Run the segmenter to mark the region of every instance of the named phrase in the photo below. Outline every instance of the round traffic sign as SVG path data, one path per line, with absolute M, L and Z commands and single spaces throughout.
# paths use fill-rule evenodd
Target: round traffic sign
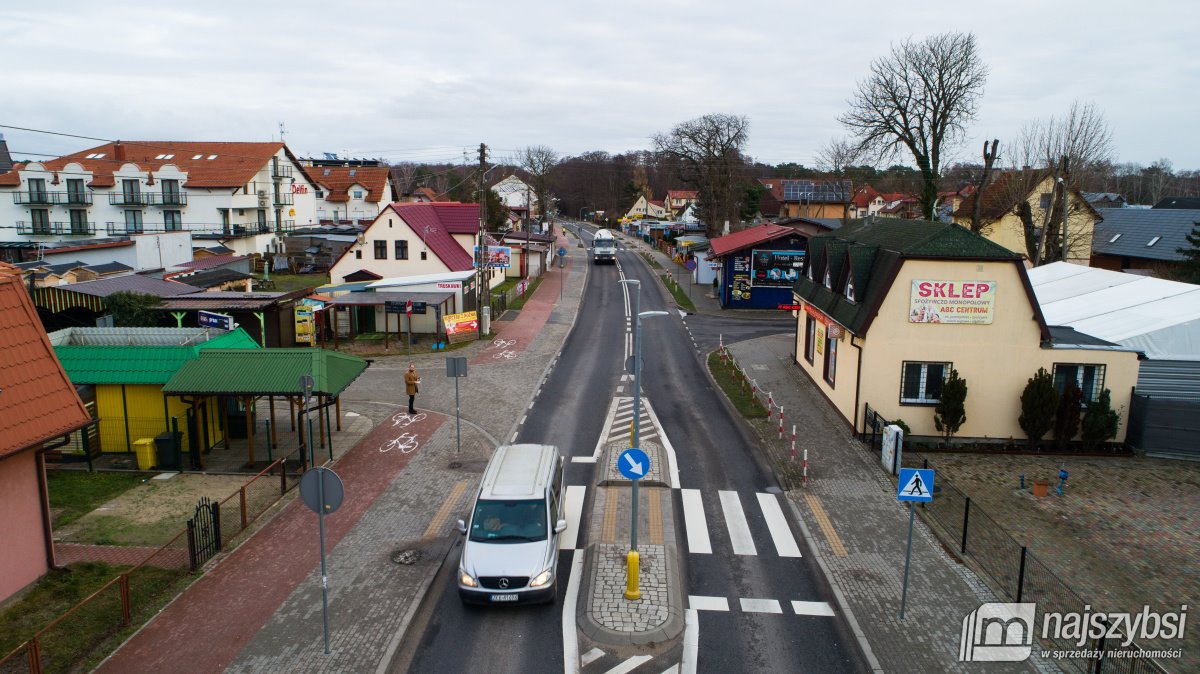
M 319 514 L 323 511 L 326 515 L 335 512 L 340 506 L 344 499 L 344 488 L 341 479 L 333 470 L 322 467 L 316 467 L 306 472 L 302 477 L 299 484 L 300 495 L 304 503 L 311 510 Z
M 618 458 L 618 468 L 621 474 L 628 479 L 636 481 L 645 477 L 649 470 L 650 466 L 650 461 L 648 455 L 638 448 L 630 448 L 622 452 Z
M 561 257 L 565 256 L 567 251 L 564 247 L 560 247 L 557 251 L 557 256 Z

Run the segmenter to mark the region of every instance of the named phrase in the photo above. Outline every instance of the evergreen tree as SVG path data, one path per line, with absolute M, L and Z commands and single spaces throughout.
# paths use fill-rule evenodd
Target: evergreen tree
M 1060 398 L 1055 420 L 1054 433 L 1056 448 L 1061 451 L 1066 449 L 1068 444 L 1075 436 L 1079 432 L 1081 415 L 1082 392 L 1073 380 L 1069 380 L 1066 388 Z
M 1191 246 L 1190 248 L 1178 248 L 1175 250 L 1186 258 L 1176 273 L 1177 280 L 1190 283 L 1200 284 L 1200 222 L 1195 222 L 1190 234 L 1186 235 L 1186 239 Z
M 1033 450 L 1038 442 L 1054 425 L 1059 402 L 1059 395 L 1054 386 L 1052 375 L 1043 368 L 1039 368 L 1035 376 L 1029 379 L 1021 397 L 1021 412 L 1018 423 L 1027 436 L 1027 448 Z
M 1083 442 L 1087 450 L 1093 451 L 1105 442 L 1115 437 L 1119 429 L 1120 417 L 1118 412 L 1111 409 L 1111 395 L 1109 389 L 1103 389 L 1097 400 L 1089 404 L 1081 422 Z
M 943 434 L 947 443 L 966 421 L 965 406 L 965 400 L 968 390 L 966 381 L 959 377 L 957 370 L 951 369 L 948 378 L 943 384 L 938 404 L 935 408 L 934 418 L 936 429 Z

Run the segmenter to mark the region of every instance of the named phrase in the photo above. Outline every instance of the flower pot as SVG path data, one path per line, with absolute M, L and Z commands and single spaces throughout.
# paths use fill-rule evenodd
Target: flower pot
M 1046 480 L 1035 480 L 1033 483 L 1032 492 L 1035 497 L 1045 497 L 1048 493 L 1049 482 Z

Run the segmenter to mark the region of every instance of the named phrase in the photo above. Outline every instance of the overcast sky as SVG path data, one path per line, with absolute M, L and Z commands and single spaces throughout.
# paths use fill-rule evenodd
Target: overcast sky
M 827 140 L 843 133 L 836 120 L 857 81 L 893 41 L 947 31 L 974 31 L 990 73 L 979 116 L 957 157 L 975 160 L 984 137 L 1011 138 L 1025 121 L 1066 111 L 1073 99 L 1095 102 L 1110 122 L 1119 160 L 1147 164 L 1165 156 L 1179 169 L 1200 169 L 1200 134 L 1195 130 L 1200 92 L 1199 4 L 1190 2 L 1056 2 L 1012 0 L 1002 3 L 676 1 L 664 0 L 441 2 L 115 2 L 61 0 L 51 3 L 2 3 L 0 36 L 8 62 L 0 72 L 0 123 L 111 139 L 260 141 L 278 139 L 281 120 L 290 146 L 302 156 L 330 152 L 405 161 L 458 161 L 485 141 L 501 160 L 525 145 L 546 144 L 562 154 L 648 149 L 651 135 L 711 111 L 746 115 L 751 122 L 748 152 L 759 161 L 808 163 Z M 13 152 L 67 153 L 95 145 L 88 141 L 1 129 Z

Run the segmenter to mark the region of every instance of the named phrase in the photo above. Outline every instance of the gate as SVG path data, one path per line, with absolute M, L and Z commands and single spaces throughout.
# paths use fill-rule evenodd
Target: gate
M 1200 400 L 1169 398 L 1135 394 L 1131 400 L 1127 443 L 1150 457 L 1200 460 L 1200 450 L 1194 441 L 1200 431 Z
M 187 522 L 188 544 L 190 569 L 194 572 L 221 550 L 220 518 L 219 503 L 211 500 L 207 497 L 202 497 L 198 503 L 195 512 L 194 517 Z
M 870 450 L 874 453 L 878 453 L 881 449 L 883 428 L 887 425 L 887 421 L 875 410 L 868 403 L 864 403 L 864 408 L 863 431 L 860 435 L 860 440 L 867 444 Z

